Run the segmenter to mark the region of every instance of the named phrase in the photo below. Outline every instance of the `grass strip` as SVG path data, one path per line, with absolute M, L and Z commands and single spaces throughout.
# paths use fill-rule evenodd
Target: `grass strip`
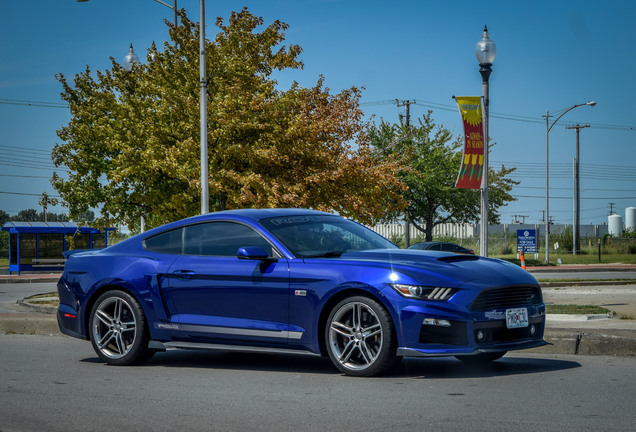
M 546 307 L 546 314 L 563 314 L 586 315 L 606 314 L 610 312 L 610 310 L 599 306 L 587 305 L 575 305 L 569 304 L 563 305 L 548 304 Z

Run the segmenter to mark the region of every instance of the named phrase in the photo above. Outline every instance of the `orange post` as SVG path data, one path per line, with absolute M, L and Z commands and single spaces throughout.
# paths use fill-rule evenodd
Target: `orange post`
M 522 248 L 521 251 L 520 257 L 521 265 L 522 269 L 526 270 L 526 266 L 525 262 L 524 251 L 525 248 Z

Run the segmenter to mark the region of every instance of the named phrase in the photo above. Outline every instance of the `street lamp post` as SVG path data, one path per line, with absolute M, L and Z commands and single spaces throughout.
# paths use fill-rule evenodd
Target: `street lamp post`
M 208 151 L 207 120 L 207 87 L 206 64 L 205 27 L 205 0 L 200 0 L 200 165 L 201 187 L 201 214 L 205 214 L 209 212 L 209 197 L 208 174 Z
M 496 45 L 489 37 L 487 26 L 485 26 L 482 38 L 476 45 L 475 49 L 475 53 L 480 66 L 480 73 L 482 77 L 482 87 L 484 103 L 483 123 L 484 125 L 484 149 L 483 170 L 481 186 L 480 190 L 481 194 L 480 241 L 480 256 L 488 257 L 488 215 L 489 199 L 488 195 L 489 191 L 488 176 L 488 151 L 489 131 L 488 127 L 489 115 L 489 78 L 492 72 L 492 64 L 496 55 Z
M 205 28 L 205 0 L 199 0 L 200 10 L 200 76 L 199 82 L 200 84 L 200 171 L 201 193 L 201 215 L 209 212 L 208 160 L 207 113 L 207 86 L 206 63 Z M 125 59 L 124 65 L 126 69 L 130 71 L 134 63 L 139 63 L 139 58 L 134 52 L 132 44 L 131 43 L 129 52 Z M 177 22 L 177 2 L 174 0 L 174 7 L 158 0 L 153 0 L 174 10 L 175 16 L 175 26 Z
M 160 0 L 152 0 L 167 7 L 172 10 L 173 10 L 174 18 L 174 22 L 175 28 L 177 25 L 177 19 L 178 15 L 177 10 L 178 12 L 177 5 L 177 0 L 173 0 L 173 6 L 170 5 Z
M 596 106 L 596 101 L 587 101 L 589 102 L 574 105 L 561 113 L 552 124 L 549 123 L 550 115 L 548 110 L 546 110 L 546 169 L 545 212 L 545 263 L 549 265 L 549 133 L 552 128 L 565 114 L 574 109 L 583 106 Z

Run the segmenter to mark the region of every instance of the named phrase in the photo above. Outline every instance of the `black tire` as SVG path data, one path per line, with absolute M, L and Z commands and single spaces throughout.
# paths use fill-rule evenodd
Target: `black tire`
M 364 296 L 355 296 L 344 299 L 332 309 L 327 320 L 325 331 L 325 340 L 328 354 L 334 365 L 343 373 L 353 376 L 375 376 L 386 372 L 395 366 L 402 359 L 396 356 L 397 341 L 393 322 L 387 310 L 376 301 Z
M 128 293 L 116 289 L 102 294 L 95 303 L 91 311 L 88 329 L 92 345 L 98 356 L 108 364 L 122 366 L 142 364 L 150 359 L 155 352 L 148 348 L 149 334 L 145 315 L 139 303 Z
M 499 359 L 505 355 L 508 351 L 502 351 L 500 352 L 494 352 L 482 353 L 474 355 L 456 356 L 456 358 L 466 363 L 471 364 L 484 364 L 492 362 Z

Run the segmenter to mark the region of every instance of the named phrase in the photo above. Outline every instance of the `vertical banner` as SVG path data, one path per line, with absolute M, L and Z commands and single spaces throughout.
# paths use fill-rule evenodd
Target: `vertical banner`
M 457 178 L 455 187 L 459 188 L 480 189 L 483 171 L 484 153 L 484 141 L 481 97 L 456 97 L 463 123 L 464 131 L 464 146 L 461 167 Z

